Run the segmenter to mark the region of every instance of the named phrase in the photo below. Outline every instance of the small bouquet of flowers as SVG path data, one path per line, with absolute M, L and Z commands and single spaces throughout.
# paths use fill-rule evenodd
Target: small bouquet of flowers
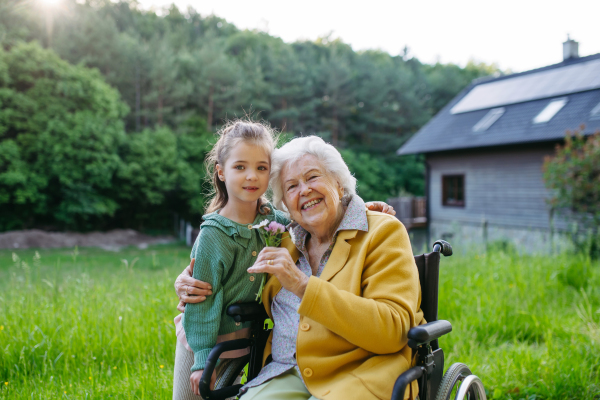
M 264 239 L 267 247 L 277 247 L 281 244 L 282 240 L 289 236 L 286 231 L 286 227 L 283 225 L 275 221 L 271 221 L 264 219 L 260 224 L 253 226 L 253 229 L 258 229 L 260 233 Z M 255 300 L 260 301 L 265 282 L 265 274 L 263 274 L 260 287 Z

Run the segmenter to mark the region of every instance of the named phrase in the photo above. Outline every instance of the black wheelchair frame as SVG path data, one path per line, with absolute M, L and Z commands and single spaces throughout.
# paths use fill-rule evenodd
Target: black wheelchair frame
M 486 400 L 485 389 L 480 379 L 471 373 L 468 367 L 461 363 L 454 363 L 443 375 L 444 365 L 444 352 L 439 346 L 438 339 L 452 330 L 450 322 L 438 319 L 438 296 L 440 255 L 452 256 L 452 248 L 449 243 L 439 240 L 434 243 L 432 252 L 415 256 L 415 260 L 418 270 L 422 295 L 421 308 L 427 323 L 410 329 L 408 333 L 408 345 L 417 355 L 416 365 L 400 375 L 394 383 L 391 400 L 402 400 L 409 384 L 413 381 L 418 380 L 420 400 L 448 400 L 456 389 L 455 399 Z M 240 339 L 217 344 L 209 354 L 199 388 L 204 400 L 221 400 L 237 395 L 242 385 L 232 385 L 240 374 L 244 365 L 248 363 L 248 382 L 256 377 L 262 367 L 263 352 L 271 330 L 266 325 L 265 320 L 269 317 L 261 303 L 244 303 L 229 306 L 225 312 L 237 322 L 251 322 L 251 336 L 247 339 Z M 222 372 L 214 389 L 210 390 L 210 378 L 216 366 L 219 356 L 226 351 L 241 349 L 251 347 L 250 355 L 245 357 L 242 361 Z

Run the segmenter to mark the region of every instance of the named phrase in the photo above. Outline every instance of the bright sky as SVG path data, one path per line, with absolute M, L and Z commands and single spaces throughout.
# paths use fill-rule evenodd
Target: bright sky
M 411 54 L 426 63 L 451 62 L 463 66 L 470 60 L 499 64 L 500 68 L 518 72 L 556 63 L 562 61 L 562 45 L 568 34 L 579 43 L 580 56 L 600 53 L 600 39 L 598 20 L 600 13 L 600 0 L 509 0 L 499 1 L 469 0 L 410 0 L 375 0 L 363 2 L 320 0 L 286 1 L 272 0 L 139 0 L 141 7 L 159 9 L 174 2 L 183 11 L 190 5 L 203 15 L 214 14 L 242 28 L 263 30 L 288 42 L 303 39 L 313 40 L 330 32 L 352 46 L 354 50 L 381 49 L 395 56 L 407 45 Z

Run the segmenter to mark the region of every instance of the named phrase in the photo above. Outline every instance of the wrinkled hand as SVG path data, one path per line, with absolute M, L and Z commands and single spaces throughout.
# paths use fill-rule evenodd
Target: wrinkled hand
M 191 388 L 195 395 L 200 396 L 199 385 L 199 383 L 203 374 L 204 370 L 199 370 L 192 372 L 192 373 L 190 377 Z M 211 377 L 210 388 L 213 391 L 214 387 L 216 379 L 216 372 L 214 369 Z
M 179 296 L 180 301 L 177 308 L 180 312 L 184 312 L 186 303 L 199 303 L 205 300 L 207 296 L 212 294 L 212 288 L 210 284 L 192 278 L 195 259 L 192 259 L 191 262 L 177 278 L 174 285 L 178 298 Z
M 365 203 L 366 206 L 369 210 L 382 212 L 393 216 L 397 214 L 396 213 L 393 207 L 384 202 L 376 201 L 372 202 L 369 202 Z
M 269 273 L 275 275 L 284 288 L 302 299 L 310 278 L 297 268 L 288 250 L 285 248 L 265 247 L 258 256 L 253 266 L 248 269 L 248 273 Z

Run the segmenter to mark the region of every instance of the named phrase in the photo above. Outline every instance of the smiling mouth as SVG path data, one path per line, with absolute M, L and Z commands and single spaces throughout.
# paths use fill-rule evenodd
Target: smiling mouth
M 320 203 L 321 203 L 323 199 L 317 199 L 310 201 L 302 205 L 301 209 L 304 210 L 306 210 L 314 207 Z

